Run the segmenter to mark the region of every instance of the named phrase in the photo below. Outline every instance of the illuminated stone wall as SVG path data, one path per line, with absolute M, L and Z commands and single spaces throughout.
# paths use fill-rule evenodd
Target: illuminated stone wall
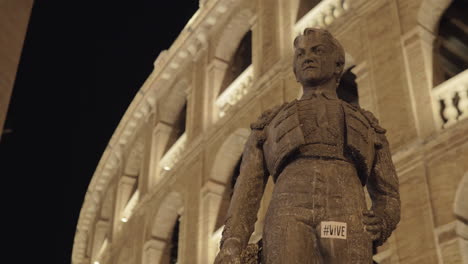
M 1 138 L 10 100 L 18 66 L 29 19 L 32 6 L 34 0 L 4 0 L 0 2 L 0 138 Z
M 451 0 L 374 0 L 324 0 L 300 18 L 296 18 L 301 1 L 264 0 L 250 1 L 206 0 L 170 48 L 159 55 L 155 62 L 155 68 L 131 104 L 115 132 L 100 162 L 88 189 L 78 223 L 73 252 L 73 263 L 170 263 L 175 223 L 179 222 L 177 263 L 213 263 L 220 237 L 219 216 L 223 214 L 232 176 L 250 130 L 249 125 L 265 110 L 300 96 L 300 90 L 292 71 L 292 42 L 295 35 L 307 26 L 325 27 L 335 35 L 343 45 L 357 82 L 360 105 L 374 113 L 386 129 L 400 181 L 402 216 L 398 228 L 374 257 L 380 263 L 461 263 L 468 260 L 461 249 L 466 246 L 466 215 L 462 201 L 467 198 L 461 183 L 468 170 L 468 122 L 465 115 L 454 115 L 453 105 L 447 104 L 440 110 L 440 100 L 450 99 L 458 92 L 461 98 L 457 107 L 466 110 L 467 71 L 463 72 L 437 87 L 432 86 L 432 50 L 439 20 Z M 240 41 L 250 29 L 252 33 L 252 64 L 220 94 L 223 77 Z M 260 239 L 263 221 L 273 187 L 271 180 L 267 185 L 252 241 Z M 172 136 L 178 128 L 177 116 L 182 110 L 185 101 L 187 119 L 185 133 L 175 141 Z M 447 122 L 440 116 L 450 116 Z

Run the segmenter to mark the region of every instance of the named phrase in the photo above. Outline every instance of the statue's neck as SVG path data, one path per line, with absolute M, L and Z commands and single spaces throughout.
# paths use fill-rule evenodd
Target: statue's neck
M 301 99 L 307 99 L 311 98 L 314 94 L 320 93 L 324 93 L 331 94 L 335 96 L 336 96 L 336 91 L 337 85 L 334 79 L 332 79 L 327 82 L 322 84 L 316 85 L 303 84 L 303 93 Z

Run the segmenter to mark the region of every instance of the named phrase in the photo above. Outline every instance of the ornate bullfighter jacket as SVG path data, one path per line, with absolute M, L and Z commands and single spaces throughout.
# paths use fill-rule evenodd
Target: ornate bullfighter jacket
M 243 248 L 247 245 L 250 236 L 253 231 L 261 198 L 268 176 L 271 175 L 275 181 L 282 170 L 291 160 L 300 156 L 316 157 L 323 159 L 336 159 L 348 161 L 355 165 L 362 185 L 366 185 L 373 203 L 372 208 L 378 217 L 382 219 L 383 225 L 381 237 L 376 244 L 381 246 L 396 227 L 400 217 L 400 202 L 398 188 L 398 181 L 385 134 L 386 130 L 380 127 L 377 120 L 372 113 L 338 99 L 334 92 L 313 94 L 314 98 L 303 100 L 295 100 L 264 112 L 257 122 L 251 124 L 252 131 L 244 150 L 240 173 L 236 183 L 221 241 L 221 247 L 228 238 L 238 240 Z

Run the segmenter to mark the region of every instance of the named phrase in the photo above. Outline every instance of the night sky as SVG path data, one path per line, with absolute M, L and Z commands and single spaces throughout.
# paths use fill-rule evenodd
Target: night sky
M 19 210 L 28 217 L 21 218 L 29 225 L 33 215 L 58 215 L 42 236 L 35 236 L 34 242 L 40 242 L 44 236 L 52 237 L 52 229 L 55 236 L 55 263 L 70 263 L 73 240 L 79 213 L 87 187 L 108 142 L 131 101 L 153 69 L 153 62 L 161 51 L 169 47 L 198 8 L 199 0 L 171 1 L 143 0 L 135 1 L 103 1 L 78 7 L 67 5 L 73 1 L 62 1 L 61 6 L 53 5 L 51 1 L 36 0 L 32 12 L 4 129 L 13 131 L 2 136 L 0 143 L 0 176 L 7 176 L 25 185 L 24 192 L 29 202 L 21 205 L 14 205 L 12 210 Z M 44 232 L 39 224 L 32 229 Z M 44 196 L 51 197 L 46 201 L 41 201 Z

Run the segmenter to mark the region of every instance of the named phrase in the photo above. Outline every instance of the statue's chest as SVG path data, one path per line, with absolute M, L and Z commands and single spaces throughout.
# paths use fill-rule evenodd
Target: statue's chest
M 332 143 L 336 143 L 337 138 L 343 138 L 344 130 L 344 114 L 339 100 L 329 100 L 321 97 L 307 100 L 297 101 L 297 116 L 303 132 L 307 144 L 308 143 Z

